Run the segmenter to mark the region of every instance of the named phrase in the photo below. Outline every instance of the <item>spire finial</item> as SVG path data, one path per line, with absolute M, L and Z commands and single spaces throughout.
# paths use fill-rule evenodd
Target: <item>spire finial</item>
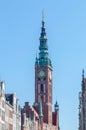
M 44 8 L 42 11 L 42 21 L 44 21 Z
M 46 38 L 47 40 L 46 35 L 45 27 L 44 16 L 44 10 L 42 10 L 42 22 L 41 33 L 41 37 L 39 38 Z
M 42 11 L 42 28 L 44 28 L 44 23 L 45 25 L 44 18 L 44 8 Z

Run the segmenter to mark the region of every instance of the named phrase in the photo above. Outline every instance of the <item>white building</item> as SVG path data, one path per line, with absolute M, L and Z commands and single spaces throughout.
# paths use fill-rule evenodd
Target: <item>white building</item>
M 20 107 L 18 103 L 18 100 L 15 93 L 13 94 L 5 94 L 7 102 L 8 100 L 9 102 L 13 107 L 13 130 L 21 130 L 21 111 Z
M 0 130 L 5 130 L 5 101 L 4 88 L 4 82 L 2 82 L 4 81 L 0 82 Z
M 21 130 L 21 110 L 19 105 L 18 100 L 15 93 L 13 94 L 5 94 L 4 85 L 4 81 L 1 81 L 0 84 L 0 130 Z

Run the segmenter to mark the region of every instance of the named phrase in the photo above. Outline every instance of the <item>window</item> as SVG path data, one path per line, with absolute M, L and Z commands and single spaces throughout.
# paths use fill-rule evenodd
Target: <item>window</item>
M 5 121 L 5 113 L 6 112 L 2 111 L 2 120 Z
M 6 101 L 2 100 L 2 107 L 5 108 L 5 102 Z
M 40 84 L 38 84 L 38 93 L 40 93 Z
M 46 79 L 47 78 L 42 79 L 45 81 Z
M 44 93 L 46 93 L 45 87 L 45 83 L 44 86 Z
M 44 88 L 42 83 L 41 85 L 41 89 L 40 89 L 42 93 L 44 92 Z
M 9 109 L 9 117 L 12 118 L 13 116 L 12 110 L 11 112 Z
M 9 124 L 9 130 L 13 130 L 13 125 L 11 124 Z
M 39 81 L 42 79 L 38 78 L 38 82 Z
M 5 130 L 5 124 L 2 124 L 2 129 L 0 130 Z
M 1 122 L 0 124 L 0 130 L 1 130 Z
M 0 110 L 0 119 L 1 117 L 1 108 Z
M 9 128 L 9 126 L 8 121 L 5 121 L 5 130 L 8 130 Z

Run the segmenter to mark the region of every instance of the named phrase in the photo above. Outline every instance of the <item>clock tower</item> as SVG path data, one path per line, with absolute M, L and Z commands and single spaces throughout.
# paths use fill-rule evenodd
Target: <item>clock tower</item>
M 44 122 L 50 124 L 52 124 L 52 66 L 51 61 L 49 57 L 48 50 L 47 38 L 45 28 L 44 16 L 42 19 L 42 23 L 41 32 L 39 40 L 40 41 L 39 50 L 39 54 L 37 58 L 36 56 L 35 67 L 35 102 L 34 106 L 38 114 L 39 112 L 40 114 L 40 101 L 42 105 L 43 121 Z

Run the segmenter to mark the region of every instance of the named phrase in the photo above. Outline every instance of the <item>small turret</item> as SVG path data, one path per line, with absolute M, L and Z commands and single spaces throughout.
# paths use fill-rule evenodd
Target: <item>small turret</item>
M 59 110 L 59 106 L 57 102 L 57 100 L 54 106 L 54 108 L 55 110 Z
M 55 111 L 53 113 L 53 124 L 56 125 L 58 130 L 59 130 L 59 106 L 57 102 L 57 100 L 54 106 Z

